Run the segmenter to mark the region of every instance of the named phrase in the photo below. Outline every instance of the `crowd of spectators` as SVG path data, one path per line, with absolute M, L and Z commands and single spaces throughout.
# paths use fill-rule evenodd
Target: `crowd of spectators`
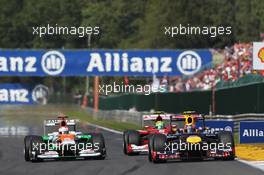
M 209 90 L 214 86 L 220 81 L 235 81 L 240 78 L 247 74 L 256 73 L 252 71 L 252 44 L 248 43 L 239 43 L 229 47 L 224 48 L 226 49 L 216 50 L 212 50 L 213 55 L 221 55 L 222 59 L 220 63 L 216 64 L 209 69 L 206 69 L 200 72 L 193 76 L 189 77 L 183 77 L 183 76 L 167 78 L 168 77 L 163 77 L 160 81 L 167 86 L 168 91 L 173 92 L 183 92 L 197 90 Z M 260 72 L 263 74 L 264 76 L 264 72 Z

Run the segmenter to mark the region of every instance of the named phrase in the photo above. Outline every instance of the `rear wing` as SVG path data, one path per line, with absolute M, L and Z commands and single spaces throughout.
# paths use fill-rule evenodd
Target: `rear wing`
M 172 121 L 184 121 L 188 123 L 189 124 L 193 124 L 197 121 L 202 121 L 202 127 L 205 128 L 205 119 L 204 115 L 200 114 L 190 114 L 192 115 L 186 114 L 182 114 L 178 115 L 171 115 L 170 118 L 170 125 L 172 125 Z M 191 120 L 188 120 L 188 118 L 191 118 Z
M 180 120 L 185 120 L 186 116 L 187 115 L 181 114 L 150 114 L 148 115 L 143 115 L 142 118 L 143 121 L 156 120 L 156 119 L 159 115 L 163 120 L 177 120 L 182 121 Z M 197 120 L 204 120 L 204 116 L 201 114 L 192 114 L 191 116 L 195 118 Z
M 178 115 L 172 115 L 171 114 L 170 119 L 176 121 L 180 121 L 185 120 L 188 115 L 180 114 Z M 204 116 L 201 114 L 193 114 L 191 115 L 194 119 L 199 120 L 204 120 Z
M 62 120 L 63 119 L 47 119 L 49 120 L 44 120 L 44 126 L 59 126 L 59 125 Z M 72 119 L 64 119 L 64 122 L 65 120 L 68 126 L 72 126 L 77 125 L 75 124 L 79 121 L 78 120 Z
M 50 119 L 44 120 L 44 128 L 43 126 L 44 131 L 44 135 L 46 135 L 46 130 L 49 128 L 54 127 L 59 127 L 61 122 L 64 121 L 65 121 L 67 126 L 73 126 L 73 130 L 76 131 L 76 126 L 78 121 L 79 123 L 79 120 L 73 119 L 65 119 L 59 118 L 57 119 Z M 46 128 L 47 126 L 48 128 Z
M 142 118 L 143 121 L 150 121 L 153 120 L 151 121 L 157 120 L 155 119 L 159 116 L 164 120 L 170 120 L 170 117 L 175 114 L 150 114 L 148 115 L 143 115 Z

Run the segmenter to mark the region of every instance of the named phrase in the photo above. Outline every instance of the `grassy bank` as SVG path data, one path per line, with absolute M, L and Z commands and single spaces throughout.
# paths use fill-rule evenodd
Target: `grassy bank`
M 93 118 L 93 117 L 88 115 L 88 113 L 84 110 L 80 110 L 78 111 L 72 111 L 67 113 L 68 115 L 74 117 L 72 118 L 77 118 L 79 119 L 83 122 L 87 122 L 98 125 L 109 128 L 114 129 L 119 131 L 123 131 L 127 129 L 138 129 L 142 128 L 138 125 L 132 123 L 122 122 L 118 122 L 111 120 L 105 120 Z
M 67 115 L 72 119 L 78 118 L 79 119 L 84 122 L 88 122 L 94 124 L 113 129 L 120 131 L 123 131 L 127 129 L 140 129 L 141 127 L 137 125 L 132 123 L 122 122 L 117 122 L 113 120 L 103 120 L 94 118 L 88 114 L 88 113 L 85 109 L 81 109 L 79 106 L 73 105 L 66 105 L 50 104 L 52 105 L 47 105 L 43 106 L 39 105 L 23 105 L 13 106 L 9 105 L 5 106 L 2 106 L 0 112 L 0 118 L 4 118 L 11 124 L 20 123 L 18 124 L 30 122 L 42 124 L 43 120 L 45 119 L 52 118 L 56 118 L 59 114 L 63 114 Z

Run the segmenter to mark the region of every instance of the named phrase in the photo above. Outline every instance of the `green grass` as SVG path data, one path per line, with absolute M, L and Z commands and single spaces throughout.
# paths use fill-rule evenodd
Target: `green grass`
M 98 125 L 109 128 L 120 131 L 123 131 L 127 129 L 139 129 L 142 127 L 140 126 L 132 123 L 124 122 L 118 122 L 111 120 L 105 120 L 93 118 L 93 117 L 88 115 L 86 111 L 82 110 L 78 111 L 70 112 L 67 113 L 68 115 L 74 117 L 72 118 L 77 118 L 81 120 L 83 122 L 87 122 Z
M 29 122 L 34 123 L 43 123 L 43 119 L 55 118 L 60 114 L 64 114 L 69 116 L 72 119 L 76 118 L 79 119 L 84 122 L 87 122 L 105 127 L 113 129 L 120 131 L 123 131 L 127 129 L 139 129 L 142 127 L 140 126 L 132 123 L 124 122 L 119 122 L 112 120 L 105 120 L 97 119 L 89 115 L 87 111 L 85 109 L 81 109 L 79 106 L 73 105 L 56 105 L 52 104 L 50 105 L 44 105 L 46 106 L 38 105 L 31 106 L 27 105 L 23 106 L 23 105 L 10 108 L 9 107 L 3 108 L 0 110 L 0 114 L 1 118 L 6 118 L 6 121 L 10 122 L 8 123 L 10 124 L 14 124 L 16 123 L 21 124 L 21 121 L 27 123 Z

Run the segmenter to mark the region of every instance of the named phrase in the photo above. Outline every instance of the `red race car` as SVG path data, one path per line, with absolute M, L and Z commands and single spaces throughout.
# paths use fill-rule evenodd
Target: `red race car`
M 170 120 L 170 116 L 173 114 L 167 114 L 159 112 L 160 113 L 156 113 L 148 115 L 143 115 L 142 118 L 144 129 L 140 130 L 128 130 L 124 131 L 123 136 L 123 148 L 124 154 L 129 155 L 133 155 L 141 153 L 148 153 L 148 142 L 151 137 L 156 134 L 163 134 L 167 135 L 169 133 L 175 133 L 177 129 L 176 125 L 171 125 L 169 124 Z

